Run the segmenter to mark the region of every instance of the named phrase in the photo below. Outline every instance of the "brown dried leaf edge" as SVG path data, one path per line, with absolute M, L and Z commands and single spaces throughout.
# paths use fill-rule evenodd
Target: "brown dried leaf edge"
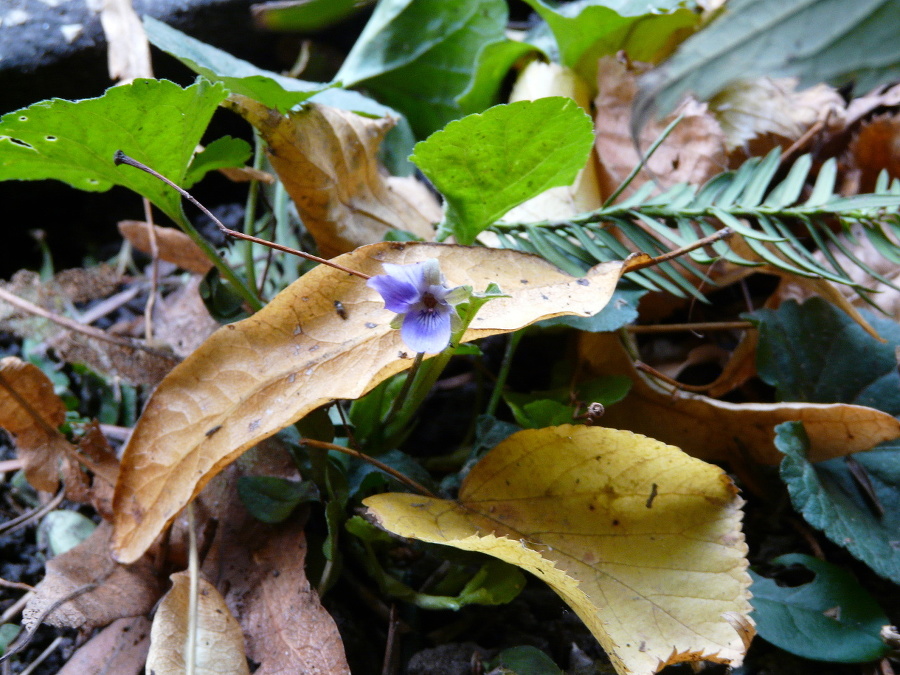
M 299 419 L 312 410 L 336 399 L 356 399 L 389 377 L 410 367 L 412 359 L 396 331 L 388 327 L 393 315 L 384 308 L 380 297 L 361 278 L 321 265 L 292 284 L 253 317 L 221 328 L 167 376 L 152 396 L 125 450 L 114 500 L 115 519 L 114 554 L 122 563 L 137 560 L 169 523 L 215 474 L 253 445 Z M 538 257 L 515 251 L 436 244 L 387 242 L 363 247 L 334 259 L 346 267 L 373 275 L 383 273 L 382 263 L 408 264 L 436 257 L 450 285 L 467 284 L 482 292 L 493 281 L 510 297 L 487 302 L 476 317 L 463 341 L 516 330 L 539 320 L 568 314 L 588 316 L 600 311 L 611 297 L 622 271 L 622 262 L 604 263 L 593 268 L 582 278 L 572 278 Z

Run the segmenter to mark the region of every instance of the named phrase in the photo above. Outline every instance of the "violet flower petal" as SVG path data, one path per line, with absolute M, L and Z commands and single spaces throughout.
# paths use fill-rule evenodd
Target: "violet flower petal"
M 452 311 L 449 307 L 439 306 L 432 309 L 413 309 L 404 317 L 401 330 L 401 337 L 406 345 L 417 352 L 434 353 L 443 351 L 449 345 L 451 334 L 451 321 L 450 316 Z
M 399 279 L 392 274 L 374 276 L 367 280 L 366 285 L 378 292 L 382 297 L 386 309 L 399 314 L 403 314 L 409 311 L 412 304 L 416 303 L 421 297 L 418 287 L 405 279 Z

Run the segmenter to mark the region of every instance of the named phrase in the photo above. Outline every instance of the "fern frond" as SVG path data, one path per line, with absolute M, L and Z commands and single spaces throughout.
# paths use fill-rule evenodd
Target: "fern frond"
M 644 288 L 700 297 L 695 278 L 706 279 L 702 268 L 719 258 L 741 266 L 768 265 L 791 274 L 822 278 L 853 287 L 864 296 L 868 289 L 854 281 L 832 249 L 837 249 L 848 262 L 880 282 L 894 286 L 852 252 L 844 239 L 865 236 L 878 253 L 893 262 L 900 263 L 900 248 L 894 242 L 900 238 L 900 181 L 880 177 L 874 193 L 842 198 L 836 191 L 837 165 L 832 158 L 821 166 L 806 201 L 798 202 L 809 180 L 813 163 L 810 155 L 799 156 L 781 182 L 772 185 L 782 160 L 779 148 L 762 158 L 751 158 L 738 169 L 720 174 L 699 188 L 685 184 L 676 185 L 661 194 L 651 195 L 654 185 L 647 183 L 620 204 L 611 205 L 564 220 L 523 223 L 497 222 L 487 230 L 497 235 L 502 246 L 538 253 L 567 271 L 580 272 L 599 262 L 622 259 L 635 249 L 655 256 L 691 244 L 726 225 L 742 238 L 758 260 L 746 260 L 723 240 L 655 270 L 647 269 L 632 273 L 632 278 Z M 843 238 L 834 231 L 837 224 Z

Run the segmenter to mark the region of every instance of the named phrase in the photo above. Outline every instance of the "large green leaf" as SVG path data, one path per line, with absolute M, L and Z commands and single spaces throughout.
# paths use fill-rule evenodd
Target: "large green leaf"
M 782 480 L 786 483 L 793 505 L 811 525 L 823 531 L 829 539 L 848 550 L 879 574 L 900 584 L 900 549 L 897 544 L 900 527 L 900 450 L 893 448 L 879 449 L 854 455 L 855 460 L 865 472 L 878 506 L 853 477 L 842 458 L 813 464 L 806 459 L 809 442 L 801 422 L 787 422 L 776 427 L 776 447 L 786 455 L 780 467 Z
M 672 38 L 676 33 L 693 30 L 699 22 L 699 14 L 685 7 L 695 3 L 687 3 L 682 0 L 660 0 L 650 3 L 645 0 L 596 0 L 576 2 L 554 7 L 543 0 L 525 0 L 544 20 L 555 38 L 561 63 L 580 72 L 587 81 L 595 81 L 598 58 L 623 50 L 634 60 L 654 62 L 668 55 Z
M 223 86 L 203 81 L 184 89 L 169 81 L 139 79 L 131 84 L 111 88 L 102 97 L 72 102 L 60 99 L 41 102 L 0 117 L 0 180 L 25 180 L 56 179 L 86 191 L 105 191 L 114 185 L 125 186 L 146 197 L 177 222 L 180 218 L 179 195 L 157 179 L 129 167 L 116 167 L 113 162 L 113 154 L 119 150 L 150 166 L 177 183 L 183 182 L 192 156 L 213 113 L 226 94 Z
M 763 309 L 744 316 L 758 326 L 757 370 L 761 379 L 775 387 L 779 400 L 819 403 L 850 403 L 877 408 L 895 416 L 900 415 L 900 376 L 897 371 L 895 348 L 900 346 L 900 324 L 863 310 L 862 314 L 887 342 L 881 343 L 865 332 L 860 325 L 838 308 L 819 298 L 812 298 L 801 305 L 793 301 L 785 302 L 776 310 Z
M 753 615 L 760 637 L 789 652 L 805 658 L 823 661 L 849 663 L 867 662 L 883 657 L 889 649 L 880 638 L 881 627 L 889 624 L 889 619 L 874 600 L 850 573 L 832 564 L 807 555 L 789 554 L 773 559 L 772 564 L 788 566 L 800 565 L 815 573 L 813 581 L 794 587 L 780 586 L 775 581 L 750 572 L 753 579 L 752 592 Z
M 223 83 L 230 92 L 246 96 L 283 113 L 329 87 L 330 85 L 299 80 L 260 69 L 245 61 L 193 38 L 145 14 L 143 21 L 149 40 L 157 47 L 175 57 L 189 68 L 210 81 Z
M 508 12 L 505 0 L 382 0 L 336 76 L 347 86 L 362 85 L 387 104 L 406 114 L 418 138 L 424 137 L 465 113 L 457 99 L 473 87 L 480 60 L 484 65 L 479 90 L 495 90 L 511 61 L 511 55 L 519 51 L 519 47 L 501 47 L 490 52 L 483 52 L 489 45 L 508 43 L 504 33 Z M 485 97 L 470 95 L 469 104 Z
M 675 56 L 644 81 L 639 107 L 644 115 L 654 107 L 661 114 L 667 114 L 684 94 L 692 92 L 701 99 L 707 99 L 732 81 L 753 76 L 799 77 L 801 87 L 825 81 L 837 85 L 855 81 L 856 91 L 862 92 L 900 76 L 900 43 L 897 39 L 897 27 L 900 23 L 900 1 L 891 0 L 730 0 L 726 11 L 709 26 L 682 44 Z
M 550 188 L 571 184 L 587 159 L 594 139 L 591 119 L 571 98 L 551 97 L 532 101 L 524 101 L 494 107 L 481 114 L 473 114 L 455 122 L 416 145 L 411 159 L 445 197 L 445 217 L 439 236 L 454 235 L 459 243 L 471 244 L 480 232 L 512 208 Z

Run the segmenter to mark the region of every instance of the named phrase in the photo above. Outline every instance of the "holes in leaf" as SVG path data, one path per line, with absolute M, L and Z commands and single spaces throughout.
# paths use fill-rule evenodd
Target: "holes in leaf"
M 28 120 L 28 117 L 23 115 L 18 118 L 20 122 L 23 122 Z
M 5 137 L 5 139 L 12 143 L 27 149 L 34 149 L 31 145 L 19 139 L 14 138 L 10 137 Z
M 57 137 L 51 135 L 47 135 L 46 137 L 45 135 L 45 140 L 51 142 L 55 142 L 57 139 Z

